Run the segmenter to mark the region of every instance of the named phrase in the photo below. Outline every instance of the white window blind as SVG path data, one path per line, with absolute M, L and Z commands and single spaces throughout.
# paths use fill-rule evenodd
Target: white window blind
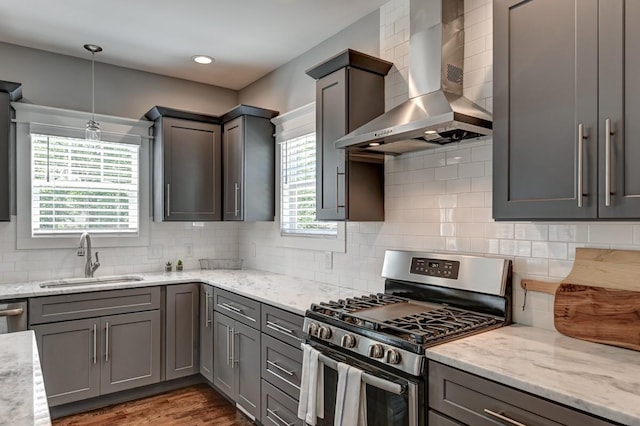
M 337 235 L 337 222 L 317 221 L 315 212 L 316 208 L 316 149 L 315 132 L 303 136 L 292 138 L 281 143 L 281 230 L 283 234 L 298 235 L 328 235 L 333 236 Z
M 88 231 L 95 233 L 128 234 L 137 234 L 139 230 L 139 145 L 135 144 L 104 141 L 100 142 L 90 142 L 84 139 L 54 135 L 31 133 L 31 219 L 32 236 L 40 236 Z

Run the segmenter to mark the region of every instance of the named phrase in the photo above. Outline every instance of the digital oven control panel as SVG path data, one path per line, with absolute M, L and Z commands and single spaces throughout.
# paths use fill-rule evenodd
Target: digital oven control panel
M 459 270 L 460 262 L 456 261 L 436 259 L 412 257 L 410 273 L 449 279 L 457 279 Z

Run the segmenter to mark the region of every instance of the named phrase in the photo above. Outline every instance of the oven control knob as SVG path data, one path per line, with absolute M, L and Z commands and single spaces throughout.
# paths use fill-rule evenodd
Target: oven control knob
M 329 327 L 321 326 L 320 326 L 318 330 L 318 337 L 322 339 L 330 339 L 332 334 L 332 332 L 330 328 Z
M 346 334 L 342 336 L 341 341 L 341 346 L 345 348 L 354 348 L 356 345 L 356 339 L 353 335 L 347 334 Z
M 370 346 L 368 352 L 369 356 L 375 358 L 379 358 L 377 359 L 383 358 L 384 354 L 384 349 L 382 345 L 378 344 L 374 344 Z
M 397 350 L 393 349 L 389 349 L 387 353 L 387 362 L 390 364 L 399 364 L 401 359 L 401 355 L 400 354 Z
M 317 323 L 313 323 L 313 322 L 309 324 L 308 329 L 308 334 L 311 336 L 316 336 L 318 332 L 318 327 Z

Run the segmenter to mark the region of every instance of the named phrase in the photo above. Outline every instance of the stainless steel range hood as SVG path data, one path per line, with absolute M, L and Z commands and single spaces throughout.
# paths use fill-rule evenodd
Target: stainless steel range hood
M 464 54 L 464 0 L 410 0 L 409 95 L 410 99 L 336 141 L 336 148 L 354 148 L 396 154 L 436 147 L 448 143 L 492 134 L 492 117 L 490 113 L 462 95 L 462 85 Z

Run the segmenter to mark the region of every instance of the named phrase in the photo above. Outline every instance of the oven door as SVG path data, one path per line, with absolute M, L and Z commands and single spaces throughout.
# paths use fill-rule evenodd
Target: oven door
M 314 342 L 308 342 L 321 353 L 319 359 L 324 365 L 324 408 L 323 418 L 317 418 L 317 426 L 333 426 L 336 403 L 337 384 L 338 380 L 337 365 L 339 361 L 363 370 L 363 385 L 366 385 L 366 400 L 367 426 L 423 426 L 425 422 L 424 405 L 424 381 L 421 377 L 408 378 L 402 377 L 347 355 L 342 352 Z

